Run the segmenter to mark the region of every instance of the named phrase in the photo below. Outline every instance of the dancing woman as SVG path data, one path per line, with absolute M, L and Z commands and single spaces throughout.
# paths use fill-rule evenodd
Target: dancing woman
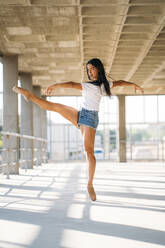
M 102 96 L 105 95 L 111 96 L 111 92 L 110 89 L 119 86 L 133 86 L 135 90 L 140 90 L 143 94 L 143 89 L 139 86 L 137 84 L 121 80 L 110 82 L 106 79 L 104 67 L 102 63 L 99 59 L 95 58 L 88 61 L 86 65 L 86 68 L 89 81 L 80 83 L 72 82 L 60 83 L 54 84 L 48 87 L 45 91 L 46 95 L 50 95 L 56 88 L 72 88 L 77 89 L 82 91 L 83 100 L 81 108 L 79 111 L 72 107 L 57 103 L 53 103 L 45 100 L 36 96 L 31 92 L 25 89 L 16 86 L 12 87 L 14 92 L 22 94 L 26 100 L 31 101 L 38 105 L 40 107 L 46 110 L 53 111 L 57 112 L 72 123 L 75 127 L 80 128 L 83 140 L 83 145 L 86 156 L 88 167 L 88 180 L 87 189 L 90 197 L 92 201 L 96 201 L 96 194 L 93 185 L 93 181 L 95 172 L 96 164 L 96 160 L 94 154 L 94 143 L 95 139 L 96 131 L 99 121 L 98 114 L 100 101 Z

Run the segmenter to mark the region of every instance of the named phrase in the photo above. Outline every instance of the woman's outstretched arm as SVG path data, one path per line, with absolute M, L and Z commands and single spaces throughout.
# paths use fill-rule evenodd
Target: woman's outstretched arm
M 72 88 L 80 90 L 82 90 L 82 87 L 80 83 L 78 83 L 70 81 L 70 82 L 61 83 L 57 83 L 50 86 L 45 90 L 45 94 L 48 95 L 49 95 L 57 88 Z
M 113 84 L 112 89 L 113 87 L 122 86 L 133 86 L 135 91 L 136 94 L 136 90 L 140 90 L 143 95 L 144 91 L 143 88 L 142 88 L 136 84 L 134 83 L 122 80 L 117 80 L 119 81 L 113 81 Z

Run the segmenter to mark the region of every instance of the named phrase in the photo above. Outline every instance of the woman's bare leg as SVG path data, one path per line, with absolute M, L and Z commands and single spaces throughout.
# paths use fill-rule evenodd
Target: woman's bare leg
M 71 122 L 71 123 L 77 127 L 77 125 L 78 111 L 74 108 L 72 108 L 72 107 L 57 103 L 53 103 L 45 100 L 36 96 L 31 92 L 25 89 L 15 86 L 13 89 L 14 92 L 22 94 L 28 101 L 31 101 L 38 105 L 40 107 L 46 110 L 53 111 L 54 111 L 58 113 Z
M 90 195 L 91 200 L 95 201 L 96 199 L 96 195 L 93 186 L 93 182 L 96 166 L 96 160 L 94 154 L 94 146 L 96 130 L 92 128 L 87 126 L 81 125 L 80 128 L 83 138 L 83 142 L 84 148 L 86 154 L 86 158 L 88 163 L 88 187 L 87 185 L 89 195 Z

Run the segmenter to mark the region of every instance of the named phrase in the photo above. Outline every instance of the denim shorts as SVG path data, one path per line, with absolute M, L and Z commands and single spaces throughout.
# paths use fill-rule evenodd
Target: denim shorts
M 81 124 L 87 126 L 91 127 L 92 128 L 97 129 L 98 124 L 99 122 L 98 111 L 90 110 L 88 110 L 83 108 L 79 111 L 78 112 L 78 127 L 79 129 Z

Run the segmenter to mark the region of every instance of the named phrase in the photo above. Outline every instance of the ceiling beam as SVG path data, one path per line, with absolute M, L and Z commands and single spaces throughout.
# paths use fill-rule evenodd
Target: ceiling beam
M 134 74 L 137 70 L 139 66 L 140 66 L 144 59 L 147 55 L 147 54 L 151 48 L 153 44 L 156 39 L 156 38 L 160 33 L 164 26 L 165 20 L 165 16 L 164 16 L 160 19 L 158 27 L 157 25 L 156 27 L 155 25 L 155 29 L 152 34 L 149 40 L 147 41 L 146 42 L 142 49 L 142 50 L 139 54 L 139 55 L 136 60 L 136 61 L 133 65 L 131 70 L 129 72 L 125 78 L 126 81 L 129 81 Z
M 127 13 L 129 8 L 129 0 L 125 0 L 124 3 L 125 4 L 123 12 L 124 12 L 123 15 L 122 20 L 121 18 L 121 22 L 116 25 L 116 29 L 115 31 L 117 34 L 116 39 L 112 50 L 112 54 L 111 52 L 108 60 L 107 72 L 109 75 L 112 65 L 112 64 L 114 60 L 116 52 L 120 38 L 121 32 L 123 28 L 125 21 L 127 17 Z

